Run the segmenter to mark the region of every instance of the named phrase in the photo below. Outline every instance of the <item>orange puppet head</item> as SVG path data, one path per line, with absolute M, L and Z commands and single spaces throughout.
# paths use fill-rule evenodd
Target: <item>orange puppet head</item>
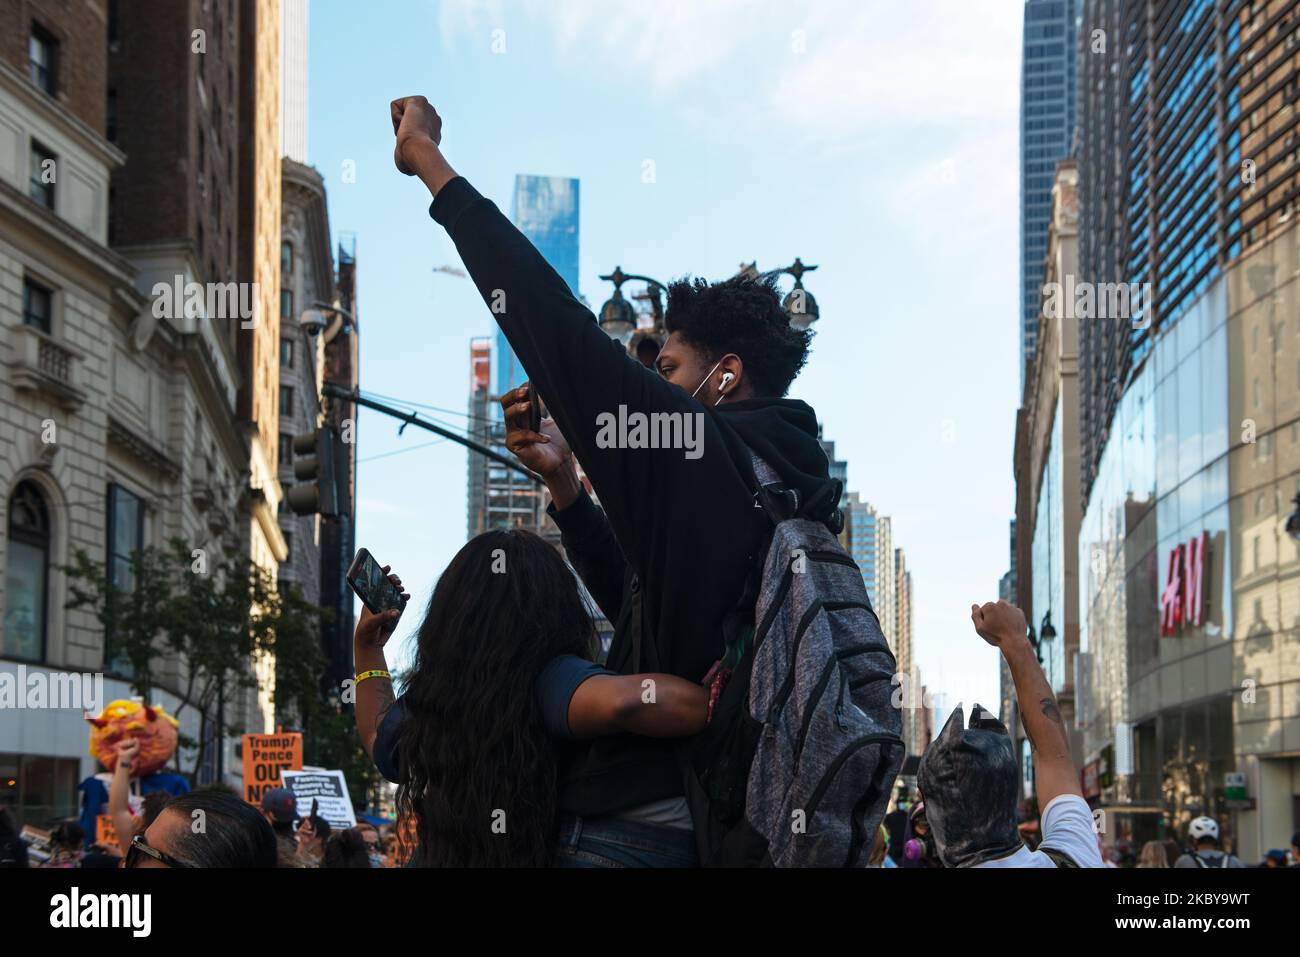
M 135 738 L 141 742 L 131 773 L 136 777 L 146 776 L 164 767 L 178 746 L 178 722 L 164 712 L 160 706 L 148 706 L 136 701 L 117 700 L 110 703 L 98 717 L 86 719 L 92 724 L 89 752 L 110 772 L 116 769 L 118 743 L 127 738 Z

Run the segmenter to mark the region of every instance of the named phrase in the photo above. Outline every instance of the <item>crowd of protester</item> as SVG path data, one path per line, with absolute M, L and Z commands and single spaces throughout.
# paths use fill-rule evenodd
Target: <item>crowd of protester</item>
M 180 799 L 163 794 L 141 811 L 121 844 L 85 843 L 85 833 L 75 821 L 60 822 L 50 833 L 48 857 L 39 863 L 33 860 L 8 808 L 0 807 L 0 868 L 110 868 L 144 866 L 186 867 L 395 868 L 404 866 L 410 856 L 399 851 L 400 843 L 394 826 L 363 823 L 344 829 L 332 828 L 320 815 L 296 816 L 292 792 L 282 787 L 266 791 L 260 812 L 225 787 L 211 786 L 198 789 Z M 1258 864 L 1248 866 L 1222 848 L 1203 817 L 1193 822 L 1186 845 L 1172 838 L 1145 841 L 1137 852 L 1129 841 L 1112 843 L 1097 835 L 1103 866 L 1123 868 L 1300 868 L 1300 831 L 1291 836 L 1289 849 L 1270 849 Z M 872 868 L 944 868 L 926 818 L 924 803 L 915 791 L 900 786 L 890 811 L 876 834 L 866 866 Z M 201 838 L 187 826 L 198 809 L 205 813 L 207 829 Z M 1027 849 L 1039 846 L 1031 828 L 1021 833 Z
M 319 814 L 298 817 L 292 792 L 282 787 L 266 791 L 260 809 L 244 801 L 233 789 L 220 785 L 209 785 L 177 797 L 165 794 L 153 794 L 127 828 L 118 831 L 117 842 L 87 842 L 85 830 L 74 820 L 60 822 L 52 829 L 38 857 L 17 829 L 12 811 L 0 805 L 0 868 L 108 868 L 131 867 L 224 868 L 389 868 L 403 866 L 394 826 L 378 826 L 364 822 L 348 828 L 334 828 Z

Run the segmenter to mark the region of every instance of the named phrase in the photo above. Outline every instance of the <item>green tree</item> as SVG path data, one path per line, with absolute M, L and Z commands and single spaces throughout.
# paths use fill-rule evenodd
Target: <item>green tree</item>
M 325 664 L 319 641 L 321 610 L 306 602 L 294 586 L 277 586 L 274 576 L 242 555 L 215 559 L 175 538 L 162 548 L 149 547 L 135 553 L 120 583 L 111 583 L 105 567 L 78 550 L 73 564 L 63 569 L 69 579 L 69 608 L 88 609 L 105 629 L 105 663 L 126 673 L 134 691 L 148 701 L 158 685 L 163 662 L 173 662 L 179 671 L 178 686 L 166 688 L 180 698 L 176 718 L 189 706 L 199 710 L 201 732 L 197 740 L 183 736 L 181 745 L 194 751 L 193 765 L 187 772 L 192 780 L 206 757 L 209 723 L 216 722 L 216 738 L 243 730 L 225 721 L 218 704 L 233 689 L 258 687 L 252 661 L 273 655 L 276 665 L 275 708 L 292 708 L 305 715 L 319 696 L 319 676 Z

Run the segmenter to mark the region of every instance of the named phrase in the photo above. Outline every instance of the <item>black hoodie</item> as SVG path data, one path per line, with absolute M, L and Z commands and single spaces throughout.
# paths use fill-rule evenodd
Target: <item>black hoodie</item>
M 722 653 L 722 621 L 736 604 L 771 524 L 753 501 L 752 449 L 807 501 L 820 501 L 832 512 L 827 458 L 818 441 L 816 415 L 799 400 L 753 399 L 709 408 L 641 364 L 599 328 L 593 315 L 525 237 L 462 177 L 440 190 L 429 212 L 447 229 L 477 287 L 592 483 L 602 508 L 585 495 L 561 513 L 552 512 L 564 535 L 565 552 L 616 631 L 607 666 L 619 672 L 662 671 L 699 682 Z M 561 793 L 561 807 L 583 815 L 607 813 L 683 793 L 674 742 L 619 734 L 591 741 L 568 767 Z M 695 429 L 699 449 L 610 447 L 608 423 L 637 415 L 672 415 Z

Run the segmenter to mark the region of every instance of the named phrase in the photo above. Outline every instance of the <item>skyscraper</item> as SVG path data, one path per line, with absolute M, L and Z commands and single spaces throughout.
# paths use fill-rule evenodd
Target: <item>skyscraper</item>
M 574 295 L 578 295 L 579 249 L 579 179 L 573 178 L 517 174 L 512 201 L 512 221 L 565 281 Z M 496 356 L 495 392 L 498 396 L 526 381 L 528 377 L 510 347 L 503 333 L 498 329 L 495 336 Z
M 1077 24 L 1083 0 L 1025 0 L 1022 61 L 1020 141 L 1020 189 L 1021 311 L 1020 366 L 1022 378 L 1026 361 L 1033 355 L 1037 334 L 1041 284 L 1056 161 L 1070 155 L 1075 128 L 1076 94 Z
M 898 655 L 896 624 L 895 558 L 892 544 L 891 521 L 888 516 L 879 515 L 873 506 L 854 491 L 846 504 L 847 519 L 849 524 L 849 551 L 861 571 L 869 599 L 892 650 Z
M 281 154 L 303 165 L 307 162 L 307 103 L 308 67 L 309 0 L 281 0 L 281 58 L 282 84 L 281 123 Z
M 1294 591 L 1300 556 L 1281 533 L 1290 500 L 1300 488 L 1300 391 L 1296 387 L 1297 224 L 1300 38 L 1297 0 L 1230 3 L 1199 0 L 1087 0 L 1081 31 L 1090 39 L 1080 63 L 1078 272 L 1101 305 L 1103 285 L 1120 306 L 1078 323 L 1082 516 L 1077 549 L 1080 636 L 1075 710 L 1085 779 L 1095 777 L 1093 799 L 1108 806 L 1107 829 L 1139 843 L 1183 830 L 1195 815 L 1217 818 L 1221 837 L 1243 860 L 1259 856 L 1296 825 L 1294 786 L 1300 763 L 1300 682 L 1280 649 L 1297 647 Z M 1245 775 L 1248 801 L 1233 797 L 1223 784 L 1225 774 Z M 1128 310 L 1138 283 L 1144 309 Z M 1032 570 L 1020 564 L 1021 587 Z
M 1300 127 L 1296 3 L 1284 0 L 1237 5 L 1230 16 L 1209 0 L 1180 0 L 1176 3 L 1087 0 L 1084 30 L 1125 39 L 1081 60 L 1079 179 L 1080 207 L 1079 278 L 1095 283 L 1150 284 L 1149 302 L 1156 305 L 1144 322 L 1098 321 L 1080 324 L 1080 382 L 1083 412 L 1084 494 L 1090 492 L 1116 409 L 1131 373 L 1141 366 L 1161 328 L 1175 320 L 1245 251 L 1292 217 L 1300 190 L 1297 162 Z

